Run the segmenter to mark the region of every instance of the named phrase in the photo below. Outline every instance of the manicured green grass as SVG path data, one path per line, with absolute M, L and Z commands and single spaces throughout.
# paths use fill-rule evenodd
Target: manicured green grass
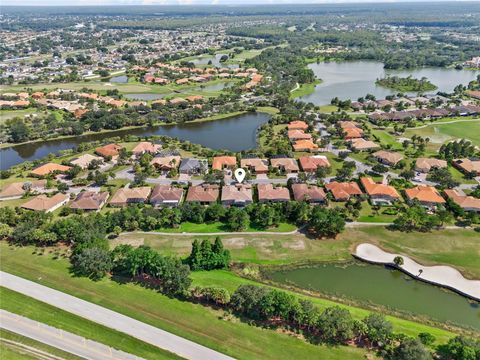
M 320 112 L 324 113 L 328 113 L 335 112 L 339 111 L 339 108 L 337 106 L 333 105 L 324 105 L 320 106 Z
M 0 328 L 0 352 L 4 359 L 14 359 L 17 357 L 10 357 L 5 355 L 4 350 L 10 351 L 11 353 L 20 358 L 23 354 L 29 359 L 35 359 L 36 357 L 27 354 L 32 352 L 24 347 L 29 347 L 47 353 L 51 355 L 58 356 L 66 360 L 80 360 L 81 358 L 53 347 L 31 339 L 6 330 Z M 14 345 L 7 341 L 12 341 L 16 343 Z
M 27 115 L 32 114 L 37 112 L 39 111 L 35 108 L 26 108 L 28 109 L 10 110 L 0 110 L 0 125 L 4 123 L 7 120 L 16 117 L 24 118 L 26 114 Z
M 24 354 L 16 350 L 9 346 L 5 343 L 1 341 L 0 342 L 0 353 L 2 357 L 2 359 L 11 360 L 32 360 L 36 359 L 35 357 L 30 355 Z
M 64 259 L 52 260 L 52 255 L 32 256 L 33 247 L 16 248 L 0 243 L 1 269 L 92 302 L 96 303 L 162 329 L 166 330 L 240 359 L 318 358 L 339 359 L 364 359 L 365 350 L 348 347 L 331 347 L 313 345 L 293 336 L 266 329 L 251 326 L 235 318 L 228 317 L 221 311 L 164 296 L 153 290 L 129 283 L 120 283 L 107 279 L 95 283 L 89 279 L 72 277 L 68 272 L 68 261 Z M 46 317 L 45 311 L 39 311 L 37 316 Z M 24 309 L 21 303 L 11 305 Z
M 1 308 L 8 311 L 75 334 L 101 343 L 126 352 L 145 358 L 172 359 L 178 359 L 179 357 L 175 355 L 151 345 L 145 343 L 132 337 L 82 318 L 26 296 L 3 287 L 0 287 L 1 303 Z
M 186 222 L 181 224 L 178 228 L 172 228 L 162 229 L 158 232 L 163 232 L 180 233 L 184 232 L 191 233 L 207 233 L 226 232 L 230 231 L 228 227 L 224 224 L 220 222 L 198 224 L 194 223 Z M 257 232 L 261 231 L 274 232 L 287 232 L 295 230 L 296 226 L 291 224 L 286 223 L 282 223 L 277 227 L 266 229 L 260 229 L 250 226 L 243 231 L 248 232 Z
M 292 99 L 304 96 L 312 93 L 315 89 L 316 85 L 320 84 L 322 80 L 316 79 L 314 82 L 306 84 L 302 84 L 297 88 L 290 93 L 290 98 Z
M 257 111 L 260 112 L 264 112 L 269 114 L 274 115 L 279 113 L 279 109 L 278 109 L 274 107 L 268 106 L 265 106 L 261 107 L 257 107 Z
M 428 137 L 430 140 L 430 147 L 439 148 L 441 144 L 454 139 L 458 139 L 462 138 L 470 140 L 475 146 L 480 146 L 480 119 L 459 119 L 459 122 L 440 124 L 442 122 L 454 121 L 458 119 L 446 119 L 440 120 L 422 128 L 408 129 L 405 133 L 405 137 L 410 137 L 415 134 L 424 137 Z
M 362 203 L 362 207 L 360 211 L 360 215 L 356 221 L 360 222 L 377 223 L 391 223 L 397 217 L 394 215 L 390 215 L 383 213 L 390 207 L 381 207 L 378 211 L 374 211 L 370 203 L 366 201 Z

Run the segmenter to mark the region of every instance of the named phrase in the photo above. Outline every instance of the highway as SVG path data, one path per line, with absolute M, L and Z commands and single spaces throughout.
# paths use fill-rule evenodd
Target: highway
M 0 285 L 11 290 L 15 291 L 76 315 L 134 337 L 140 340 L 176 354 L 181 357 L 188 359 L 203 360 L 231 360 L 233 358 L 181 337 L 108 309 L 56 290 L 2 271 L 0 273 Z

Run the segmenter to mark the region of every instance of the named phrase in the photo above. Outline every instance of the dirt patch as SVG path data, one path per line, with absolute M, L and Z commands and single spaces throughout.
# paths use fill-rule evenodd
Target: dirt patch
M 247 240 L 244 238 L 240 238 L 242 237 L 238 238 L 230 238 L 222 239 L 222 241 L 225 247 L 232 249 L 241 249 L 247 246 Z
M 138 247 L 142 245 L 144 245 L 144 240 L 146 240 L 142 237 L 134 237 L 128 236 L 130 237 L 119 237 L 111 241 L 110 242 L 112 248 L 113 248 L 118 245 L 130 245 L 134 247 Z
M 305 247 L 305 243 L 302 239 L 298 239 L 296 240 L 282 243 L 282 247 L 294 250 L 305 250 L 306 246 Z

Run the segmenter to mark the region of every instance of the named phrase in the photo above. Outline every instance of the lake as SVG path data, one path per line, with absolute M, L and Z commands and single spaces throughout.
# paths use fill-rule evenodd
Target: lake
M 206 65 L 211 61 L 213 66 L 221 68 L 237 68 L 240 66 L 237 64 L 227 64 L 220 62 L 220 60 L 223 55 L 227 55 L 228 57 L 228 54 L 217 54 L 213 56 L 200 56 L 190 61 L 196 65 Z
M 313 103 L 317 105 L 322 105 L 329 104 L 332 98 L 337 97 L 343 100 L 350 99 L 355 102 L 359 97 L 363 97 L 368 93 L 375 95 L 377 99 L 384 99 L 386 96 L 398 93 L 397 91 L 375 85 L 376 79 L 385 77 L 387 75 L 394 75 L 402 77 L 406 77 L 410 75 L 415 78 L 419 78 L 426 77 L 439 88 L 432 93 L 440 91 L 447 92 L 452 92 L 455 86 L 459 84 L 466 84 L 470 81 L 476 78 L 480 71 L 447 69 L 443 68 L 422 68 L 406 70 L 387 70 L 383 68 L 383 63 L 371 61 L 354 61 L 350 62 L 325 62 L 309 64 L 308 67 L 313 70 L 317 78 L 321 79 L 322 83 L 316 86 L 313 93 L 298 98 L 297 100 Z
M 126 75 L 123 75 L 119 76 L 111 77 L 109 81 L 112 83 L 128 83 L 128 77 Z
M 141 136 L 164 135 L 190 141 L 214 149 L 225 149 L 233 151 L 240 151 L 255 148 L 257 144 L 256 134 L 258 127 L 270 120 L 270 115 L 265 113 L 248 113 L 221 120 L 173 125 L 157 126 L 146 128 L 141 128 L 94 134 L 62 139 L 31 143 L 0 149 L 0 170 L 5 170 L 24 161 L 31 161 L 42 158 L 52 153 L 57 153 L 61 150 L 71 149 L 83 142 L 91 142 L 117 136 L 123 137 L 129 135 Z
M 347 298 L 380 305 L 405 312 L 423 315 L 444 323 L 449 322 L 471 327 L 480 330 L 480 303 L 472 302 L 457 294 L 413 279 L 398 270 L 388 269 L 382 266 L 370 265 L 358 262 L 344 265 L 334 264 L 324 264 L 312 267 L 273 272 L 268 275 L 275 282 L 292 284 L 298 287 Z

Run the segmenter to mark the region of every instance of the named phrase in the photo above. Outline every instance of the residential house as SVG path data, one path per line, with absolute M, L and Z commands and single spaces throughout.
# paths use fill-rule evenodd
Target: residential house
M 219 193 L 220 193 L 218 185 L 203 184 L 196 186 L 191 186 L 189 187 L 186 199 L 187 202 L 197 202 L 203 205 L 207 205 L 211 204 L 216 203 L 219 197 Z
M 181 162 L 181 157 L 176 155 L 173 155 L 169 156 L 160 156 L 156 157 L 151 160 L 150 164 L 154 166 L 157 171 L 159 171 L 163 174 L 165 174 L 169 172 L 174 169 L 178 168 Z
M 78 166 L 83 169 L 89 168 L 88 167 L 92 161 L 98 161 L 103 162 L 103 158 L 93 155 L 86 153 L 88 154 L 84 154 L 73 160 L 69 162 L 74 166 Z
M 108 203 L 112 206 L 125 206 L 132 203 L 146 203 L 151 191 L 151 188 L 147 186 L 144 187 L 139 187 L 131 188 L 125 187 L 118 190 L 112 197 Z
M 432 210 L 436 208 L 437 206 L 445 203 L 445 201 L 438 191 L 432 186 L 421 185 L 416 186 L 416 187 L 405 190 L 405 194 L 410 205 L 417 201 L 421 205 L 427 208 Z
M 319 146 L 312 141 L 310 140 L 297 140 L 293 145 L 294 151 L 303 151 L 314 152 L 319 150 Z
M 357 197 L 362 195 L 363 193 L 360 188 L 356 182 L 337 182 L 335 181 L 325 185 L 325 188 L 330 191 L 335 201 L 348 201 L 352 197 Z
M 240 160 L 240 166 L 247 169 L 256 174 L 267 174 L 268 172 L 268 160 L 264 159 L 256 158 L 245 158 Z
M 326 200 L 326 194 L 322 188 L 314 185 L 302 184 L 297 183 L 292 185 L 292 189 L 293 195 L 295 201 L 305 201 L 311 203 L 324 203 Z
M 288 124 L 288 130 L 300 130 L 305 131 L 309 128 L 308 124 L 303 121 L 296 120 L 298 121 L 293 121 Z
M 109 196 L 108 192 L 81 191 L 77 196 L 74 201 L 70 204 L 70 208 L 79 210 L 92 211 L 99 211 L 106 203 Z
M 162 146 L 158 144 L 154 144 L 150 142 L 141 142 L 135 146 L 132 151 L 134 155 L 138 157 L 146 153 L 155 154 L 161 150 Z
M 21 207 L 28 210 L 39 211 L 52 212 L 64 205 L 68 203 L 69 199 L 69 194 L 58 193 L 50 197 L 44 194 L 39 195 L 23 204 Z
M 182 188 L 174 187 L 170 185 L 156 185 L 153 189 L 150 198 L 150 203 L 155 206 L 168 206 L 172 207 L 174 206 L 178 206 L 182 200 L 184 191 Z
M 400 153 L 389 151 L 384 150 L 380 150 L 372 154 L 380 163 L 390 166 L 394 166 L 403 159 L 403 155 L 400 154 Z
M 318 155 L 314 156 L 303 156 L 299 158 L 300 165 L 303 171 L 308 173 L 312 173 L 316 172 L 317 168 L 322 167 L 329 167 L 331 166 L 327 157 L 325 156 Z
M 311 140 L 312 138 L 312 136 L 311 135 L 306 133 L 302 130 L 288 130 L 288 137 L 290 141 L 305 140 Z
M 270 163 L 272 167 L 278 169 L 283 173 L 297 173 L 299 172 L 299 168 L 295 159 L 291 158 L 270 158 Z
M 120 150 L 124 148 L 123 147 L 117 144 L 110 144 L 103 146 L 96 149 L 95 150 L 96 153 L 101 156 L 105 158 L 110 158 L 114 159 L 118 157 Z
M 391 205 L 395 201 L 400 200 L 400 195 L 394 187 L 380 183 L 376 183 L 370 178 L 366 177 L 362 177 L 360 181 L 365 191 L 369 195 L 372 205 Z
M 364 151 L 376 149 L 380 148 L 380 146 L 374 142 L 369 140 L 366 140 L 362 138 L 357 138 L 359 139 L 354 139 L 350 140 L 350 146 L 353 150 L 360 151 Z
M 259 202 L 285 202 L 290 200 L 290 194 L 288 188 L 279 186 L 275 187 L 271 184 L 260 184 L 257 186 L 258 192 L 258 198 Z
M 252 189 L 251 185 L 247 184 L 236 184 L 234 185 L 226 185 L 222 187 L 221 201 L 223 205 L 228 206 L 245 206 L 253 202 L 253 198 L 252 193 Z
M 446 196 L 463 209 L 464 211 L 480 213 L 480 199 L 475 198 L 472 196 L 467 196 L 462 192 L 458 190 L 454 189 L 448 189 L 444 191 Z
M 41 165 L 31 171 L 31 174 L 38 177 L 43 177 L 52 174 L 61 173 L 65 173 L 71 169 L 71 167 L 55 163 L 48 163 Z
M 225 169 L 233 170 L 237 165 L 237 160 L 235 156 L 218 156 L 213 158 L 212 163 L 212 169 L 215 170 L 219 170 L 221 171 Z
M 185 158 L 184 160 L 183 158 L 180 164 L 179 171 L 181 174 L 196 175 L 202 175 L 208 172 L 208 160 L 204 159 L 189 158 Z
M 466 158 L 464 159 L 457 159 L 453 161 L 453 166 L 457 168 L 461 171 L 466 174 L 472 174 L 475 176 L 480 176 L 480 161 L 479 159 L 475 160 L 471 160 Z
M 0 192 L 0 201 L 18 199 L 22 197 L 27 191 L 27 188 L 31 192 L 44 191 L 47 184 L 47 180 L 39 180 L 30 182 L 29 181 L 23 182 L 17 182 L 8 184 L 3 187 Z
M 430 172 L 433 168 L 445 168 L 447 167 L 447 163 L 445 160 L 441 160 L 433 158 L 417 158 L 415 166 L 415 170 L 419 172 L 426 173 Z

